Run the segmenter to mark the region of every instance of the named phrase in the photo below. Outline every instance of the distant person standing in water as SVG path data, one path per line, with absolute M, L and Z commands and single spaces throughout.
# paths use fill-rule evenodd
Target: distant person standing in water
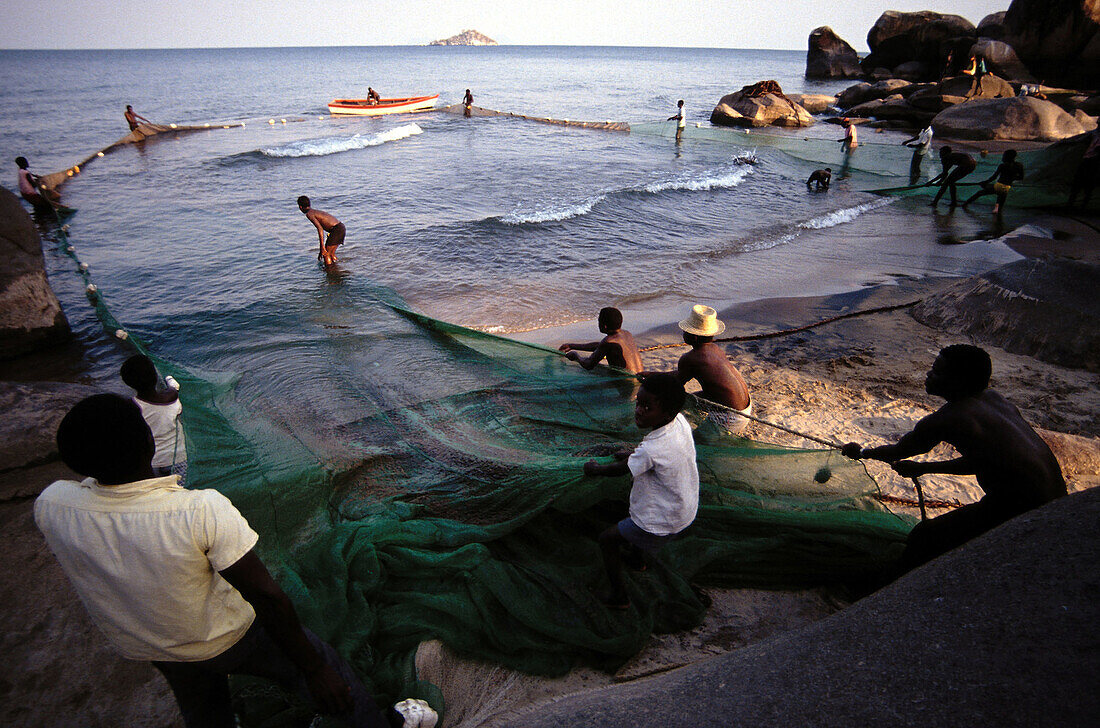
M 943 169 L 940 175 L 930 180 L 928 184 L 939 184 L 940 188 L 930 205 L 935 207 L 946 190 L 950 190 L 951 202 L 951 207 L 955 207 L 957 203 L 957 194 L 956 185 L 960 180 L 974 171 L 976 167 L 976 162 L 971 156 L 962 152 L 954 152 L 950 146 L 945 146 L 940 149 L 940 156 Z
M 686 125 L 686 119 L 684 111 L 684 100 L 678 100 L 677 109 L 677 114 L 670 117 L 666 120 L 677 120 L 677 128 L 675 138 L 677 142 L 681 141 L 683 131 Z
M 927 127 L 911 138 L 902 142 L 904 145 L 913 149 L 913 154 L 910 167 L 910 185 L 915 185 L 919 178 L 924 158 L 931 149 L 933 136 L 933 130 L 930 123 Z
M 331 214 L 311 207 L 310 199 L 303 195 L 296 200 L 301 212 L 314 224 L 318 232 L 319 240 L 319 250 L 318 257 L 326 267 L 339 261 L 335 256 L 336 248 L 345 241 L 346 229 L 344 224 Z
M 839 142 L 841 145 L 844 156 L 842 167 L 840 171 L 839 178 L 844 179 L 848 177 L 852 153 L 858 145 L 858 139 L 855 126 L 848 117 L 842 120 L 845 131 L 844 137 Z
M 606 357 L 609 366 L 625 370 L 633 374 L 641 372 L 643 368 L 639 351 L 631 333 L 622 328 L 623 318 L 622 313 L 615 307 L 605 307 L 599 312 L 598 323 L 599 331 L 606 336 L 600 341 L 587 343 L 566 343 L 559 346 L 559 351 L 565 353 L 567 358 L 578 363 L 587 370 L 591 370 Z M 581 357 L 578 351 L 593 352 L 589 357 Z
M 470 89 L 467 87 L 463 100 L 464 110 L 464 114 L 467 118 L 471 116 L 471 110 L 473 102 L 473 96 Z
M 831 168 L 820 169 L 815 170 L 806 181 L 808 189 L 819 191 L 825 191 L 829 189 L 831 178 Z
M 1022 165 L 1016 161 L 1017 151 L 1010 149 L 1003 153 L 1001 163 L 990 177 L 981 183 L 981 188 L 962 204 L 964 208 L 981 196 L 996 194 L 997 201 L 993 208 L 993 214 L 998 215 L 1002 213 L 1008 193 L 1013 183 L 1024 178 L 1024 170 Z
M 139 121 L 149 124 L 154 123 L 146 118 L 134 112 L 131 105 L 127 105 L 125 109 L 124 116 L 131 132 L 137 129 L 139 125 Z

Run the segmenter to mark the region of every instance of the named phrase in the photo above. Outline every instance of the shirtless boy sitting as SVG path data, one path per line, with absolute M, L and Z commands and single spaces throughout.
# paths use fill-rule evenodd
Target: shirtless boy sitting
M 622 313 L 615 307 L 606 307 L 600 310 L 598 321 L 599 331 L 606 336 L 600 341 L 580 344 L 567 342 L 559 347 L 559 351 L 565 352 L 568 359 L 578 362 L 584 368 L 589 371 L 606 358 L 608 365 L 636 374 L 643 370 L 640 354 L 631 333 L 621 328 L 623 320 Z M 578 351 L 593 352 L 587 357 L 581 357 Z
M 740 434 L 749 425 L 749 420 L 737 413 L 751 415 L 752 407 L 747 385 L 741 375 L 728 359 L 724 350 L 714 342 L 714 338 L 725 330 L 725 324 L 717 319 L 716 311 L 709 306 L 695 305 L 690 316 L 677 324 L 683 332 L 683 341 L 693 348 L 680 358 L 677 367 L 677 375 L 682 384 L 696 378 L 701 387 L 700 397 L 735 411 L 721 410 L 711 411 L 706 417 L 730 434 Z
M 332 215 L 328 213 L 311 207 L 310 199 L 306 196 L 300 196 L 297 200 L 298 207 L 317 228 L 319 239 L 319 248 L 318 259 L 322 260 L 326 267 L 339 261 L 335 255 L 336 248 L 344 242 L 346 231 L 345 225 Z
M 865 449 L 856 443 L 844 445 L 843 454 L 854 459 L 867 458 L 888 462 L 903 477 L 916 477 L 933 472 L 975 476 L 985 494 L 981 500 L 916 525 L 909 535 L 900 566 L 906 572 L 1020 514 L 1066 494 L 1067 488 L 1058 463 L 1050 448 L 1028 424 L 1016 408 L 997 393 L 987 388 L 992 370 L 989 355 L 979 347 L 961 344 L 942 349 L 926 377 L 926 391 L 947 401 L 940 409 L 920 420 L 912 430 L 895 444 Z M 961 457 L 937 462 L 918 462 L 906 459 L 929 451 L 941 442 L 951 443 Z

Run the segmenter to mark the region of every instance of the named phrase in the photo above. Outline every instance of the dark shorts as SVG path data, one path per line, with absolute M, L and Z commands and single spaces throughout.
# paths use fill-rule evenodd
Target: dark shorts
M 346 235 L 346 229 L 343 223 L 338 223 L 334 226 L 328 232 L 325 243 L 325 247 L 335 247 L 343 243 Z
M 628 517 L 620 521 L 617 525 L 620 535 L 631 544 L 648 553 L 653 553 L 659 550 L 666 544 L 676 538 L 679 534 L 673 534 L 660 536 L 651 533 L 641 528 Z

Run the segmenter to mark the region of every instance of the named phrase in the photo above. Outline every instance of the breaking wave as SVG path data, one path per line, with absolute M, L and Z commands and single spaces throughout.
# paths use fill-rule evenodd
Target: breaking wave
M 837 210 L 827 214 L 798 224 L 799 229 L 823 229 L 832 227 L 852 221 L 862 214 L 893 203 L 894 198 L 883 198 L 848 208 Z
M 265 148 L 259 150 L 262 155 L 269 157 L 288 158 L 314 156 L 322 156 L 379 145 L 422 133 L 422 129 L 415 122 L 368 136 L 357 134 L 349 138 L 335 137 L 297 141 L 281 147 Z

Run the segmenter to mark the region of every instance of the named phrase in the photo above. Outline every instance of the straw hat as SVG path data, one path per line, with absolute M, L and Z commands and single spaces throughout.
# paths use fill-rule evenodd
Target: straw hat
M 725 329 L 725 324 L 717 319 L 716 309 L 703 305 L 694 305 L 690 316 L 686 319 L 679 322 L 679 328 L 688 333 L 700 336 L 715 336 L 721 334 Z

